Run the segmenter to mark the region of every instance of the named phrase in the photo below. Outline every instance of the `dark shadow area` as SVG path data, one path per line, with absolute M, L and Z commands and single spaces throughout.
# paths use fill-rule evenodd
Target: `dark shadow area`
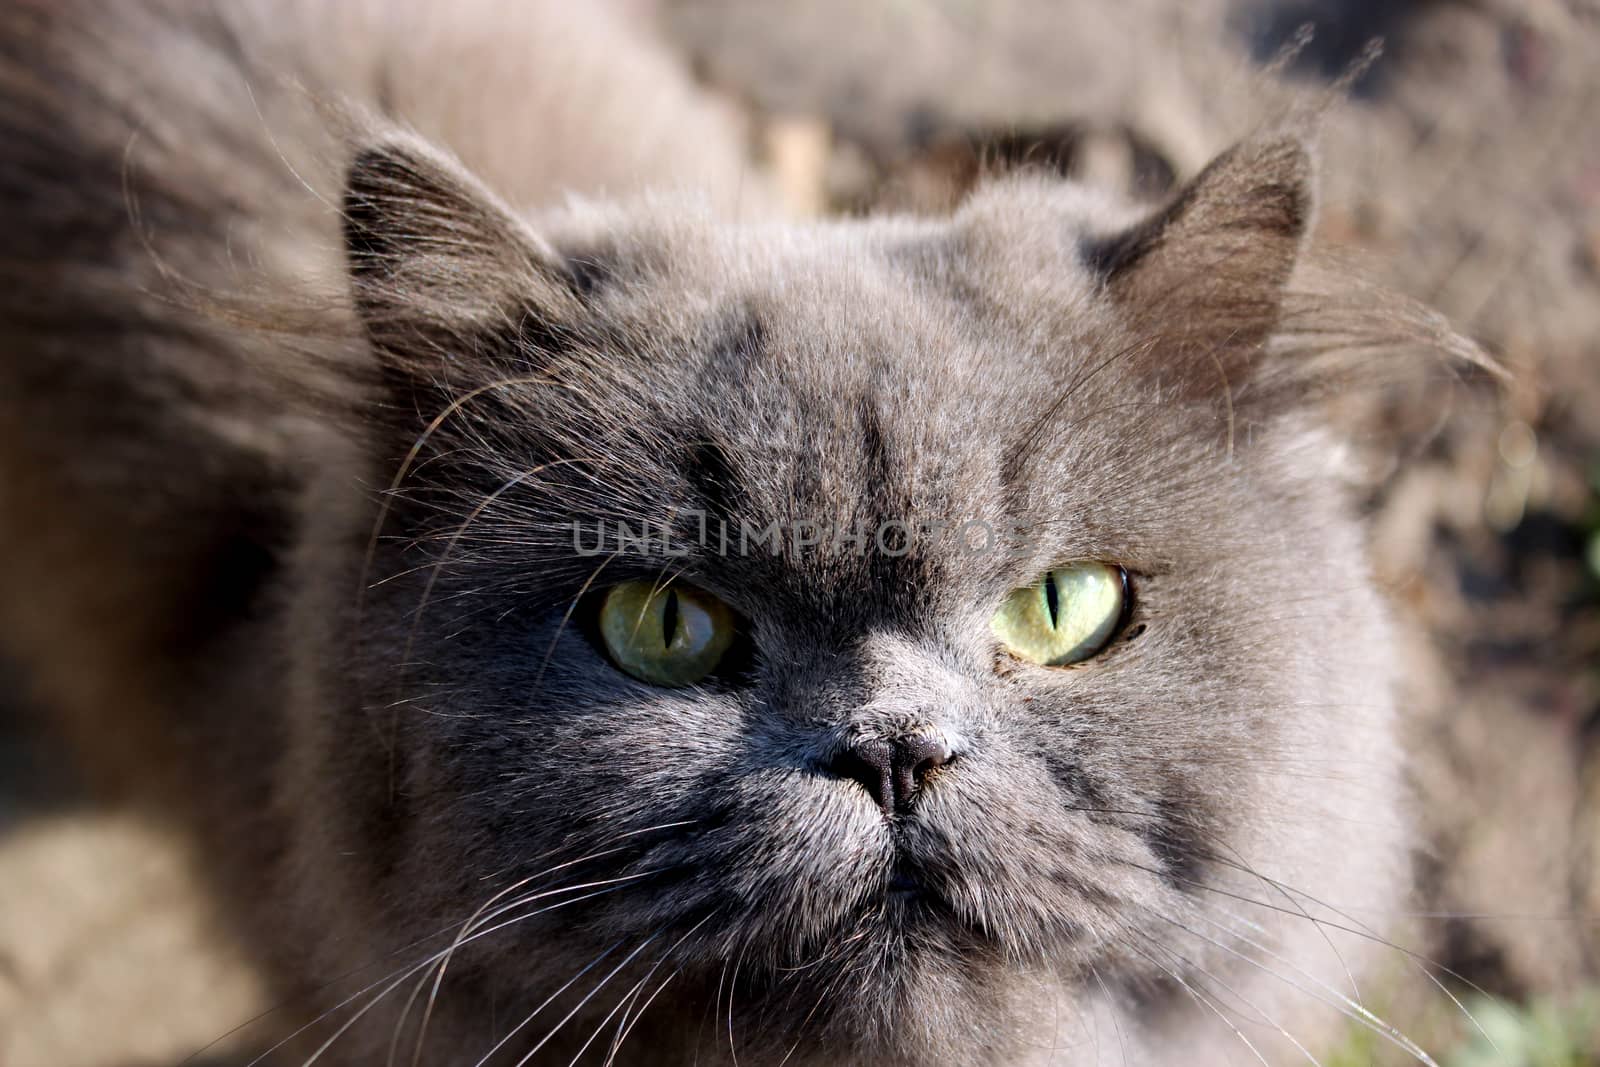
M 74 774 L 68 756 L 43 729 L 39 718 L 24 706 L 21 683 L 16 671 L 7 664 L 0 662 L 0 835 L 8 832 L 18 823 L 31 816 L 64 810 L 76 806 L 82 795 L 81 783 Z

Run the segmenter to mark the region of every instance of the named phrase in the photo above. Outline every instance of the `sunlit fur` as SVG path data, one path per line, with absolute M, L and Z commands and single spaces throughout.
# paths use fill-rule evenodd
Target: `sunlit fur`
M 329 27 L 311 5 L 247 4 L 225 17 L 182 4 L 36 4 L 1 15 L 5 129 L 0 310 L 0 634 L 101 767 L 141 778 L 191 827 L 229 912 L 285 998 L 273 1038 L 318 1020 L 266 1062 L 405 1063 L 455 1064 L 571 1061 L 717 1064 L 1207 1064 L 1293 1061 L 1358 1008 L 1358 977 L 1405 882 L 1406 819 L 1393 737 L 1389 630 L 1341 491 L 1341 450 L 1315 417 L 1338 352 L 1429 325 L 1299 285 L 1312 185 L 1310 157 L 1294 138 L 1257 138 L 1222 159 L 1151 220 L 1067 185 L 1020 177 L 983 188 L 951 219 L 888 218 L 801 226 L 727 221 L 759 191 L 741 185 L 735 136 L 654 52 L 601 17 L 539 63 L 539 29 L 557 5 L 475 9 L 411 26 L 409 5 L 353 6 Z M 667 572 L 714 593 L 743 619 L 749 660 L 737 675 L 677 691 L 648 687 L 611 667 L 587 628 L 595 592 Z M 586 556 L 574 550 L 573 523 L 668 524 L 691 542 L 695 511 L 764 530 L 774 522 L 988 521 L 1022 550 L 967 554 L 947 540 L 901 555 L 836 548 Z M 1008 593 L 1063 561 L 1123 565 L 1134 583 L 1127 624 L 1101 655 L 1068 670 L 1015 662 L 997 648 L 987 622 Z M 911 730 L 940 734 L 952 752 L 906 813 L 888 821 L 862 787 L 825 769 L 843 743 Z M 560 99 L 602 100 L 613 77 L 661 107 L 551 124 Z M 620 202 L 561 202 L 566 187 Z

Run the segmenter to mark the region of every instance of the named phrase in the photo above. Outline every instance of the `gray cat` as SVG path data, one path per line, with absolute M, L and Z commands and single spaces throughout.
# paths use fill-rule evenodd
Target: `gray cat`
M 1365 922 L 1400 905 L 1408 840 L 1387 625 L 1342 488 L 1344 451 L 1317 416 L 1354 314 L 1304 290 L 1313 164 L 1297 137 L 1259 136 L 1222 155 L 1153 215 L 1038 176 L 994 181 L 947 219 L 881 218 L 799 225 L 768 219 L 732 123 L 621 17 L 593 5 L 474 3 L 41 3 L 0 12 L 0 344 L 0 636 L 96 772 L 180 819 L 281 999 L 264 1062 L 483 1064 L 1205 1064 L 1300 1061 L 1348 1018 L 1408 1043 L 1360 1006 L 1356 979 L 1379 940 Z

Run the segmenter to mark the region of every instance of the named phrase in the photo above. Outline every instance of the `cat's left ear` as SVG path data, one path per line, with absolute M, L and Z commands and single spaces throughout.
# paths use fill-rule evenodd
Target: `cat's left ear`
M 1087 262 L 1104 280 L 1108 293 L 1141 334 L 1151 338 L 1164 362 L 1197 357 L 1224 368 L 1257 349 L 1279 324 L 1286 287 L 1304 245 L 1313 215 L 1313 163 L 1305 145 L 1292 135 L 1245 141 L 1217 158 L 1152 216 L 1126 230 L 1087 243 Z
M 395 133 L 359 151 L 349 168 L 343 199 L 344 238 L 355 308 L 388 376 L 416 387 L 483 378 L 483 371 L 536 359 L 542 349 L 553 347 L 581 314 L 580 282 L 559 256 L 491 192 L 452 159 L 415 137 Z

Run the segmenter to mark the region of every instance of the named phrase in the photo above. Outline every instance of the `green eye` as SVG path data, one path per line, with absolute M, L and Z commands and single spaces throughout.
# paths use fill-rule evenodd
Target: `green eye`
M 1048 572 L 1037 583 L 1015 590 L 991 619 L 991 630 L 1013 656 L 1046 666 L 1061 666 L 1081 662 L 1097 654 L 1112 636 L 1123 613 L 1125 597 L 1125 575 L 1121 568 L 1097 562 L 1072 563 Z
M 702 591 L 678 584 L 660 585 L 642 580 L 619 583 L 608 592 L 599 612 L 599 629 L 607 651 L 618 667 L 642 681 L 659 686 L 675 687 L 693 684 L 714 670 L 732 642 L 734 631 L 733 615 L 723 602 Z

